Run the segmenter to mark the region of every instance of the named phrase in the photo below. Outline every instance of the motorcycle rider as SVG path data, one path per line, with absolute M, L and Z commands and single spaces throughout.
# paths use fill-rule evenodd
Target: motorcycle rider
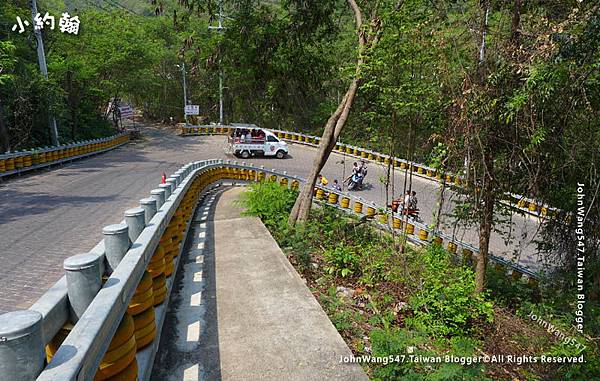
M 359 169 L 362 175 L 363 179 L 366 177 L 367 173 L 367 168 L 365 160 L 361 160 L 360 166 Z
M 351 175 L 343 181 L 345 182 L 350 180 L 348 190 L 351 190 L 355 188 L 362 188 L 363 181 L 366 176 L 367 172 L 365 161 L 361 160 L 360 164 L 356 162 L 354 162 Z

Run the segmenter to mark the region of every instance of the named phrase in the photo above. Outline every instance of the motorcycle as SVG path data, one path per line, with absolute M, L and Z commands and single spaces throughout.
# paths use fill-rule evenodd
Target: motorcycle
M 422 224 L 423 220 L 419 217 L 419 209 L 402 208 L 401 213 L 402 214 L 406 215 L 413 220 L 417 222 L 421 222 Z
M 357 189 L 359 190 L 363 188 L 362 187 L 364 177 L 360 172 L 355 174 L 354 173 L 350 179 L 348 186 L 348 190 L 351 191 Z

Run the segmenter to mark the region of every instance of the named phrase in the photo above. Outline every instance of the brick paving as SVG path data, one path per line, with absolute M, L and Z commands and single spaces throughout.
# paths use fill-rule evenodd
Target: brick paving
M 228 157 L 224 154 L 225 140 L 224 136 L 204 137 L 180 137 L 170 132 L 146 126 L 143 130 L 144 139 L 97 156 L 0 182 L 0 313 L 27 308 L 63 275 L 62 262 L 66 257 L 88 251 L 102 239 L 101 230 L 103 226 L 121 221 L 125 210 L 138 205 L 139 199 L 146 197 L 159 183 L 162 172 L 171 173 L 189 161 Z M 287 170 L 291 174 L 307 177 L 315 151 L 308 147 L 293 145 L 289 159 L 255 158 L 247 160 L 258 166 Z M 413 187 L 418 193 L 422 219 L 429 223 L 432 207 L 435 203 L 437 184 L 426 179 L 413 177 Z M 370 185 L 358 194 L 381 205 L 385 202 L 384 191 L 378 179 L 386 174 L 382 166 L 371 164 L 367 181 Z M 353 159 L 333 154 L 322 172 L 329 179 L 341 179 L 345 169 L 345 176 L 349 174 Z M 536 218 L 515 216 L 515 232 L 528 232 L 527 243 L 538 226 Z M 515 245 L 506 246 L 500 236 L 493 236 L 491 246 L 495 254 L 512 255 Z M 539 265 L 531 246 L 524 247 L 521 262 L 535 267 Z M 477 229 L 457 230 L 457 237 L 477 245 Z M 403 177 L 399 170 L 395 175 L 395 189 L 402 189 Z

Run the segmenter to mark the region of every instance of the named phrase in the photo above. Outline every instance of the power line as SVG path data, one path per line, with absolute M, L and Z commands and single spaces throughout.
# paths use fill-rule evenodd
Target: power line
M 132 14 L 136 15 L 141 16 L 141 15 L 124 6 L 117 1 L 115 0 L 102 0 L 106 3 L 111 7 L 115 7 L 120 8 Z
M 112 0 L 102 0 L 111 8 L 118 8 L 123 9 L 131 13 L 135 13 L 130 10 L 124 7 L 119 3 L 116 2 Z
M 98 9 L 108 12 L 111 10 L 103 6 L 90 0 L 84 0 L 86 3 L 95 7 Z

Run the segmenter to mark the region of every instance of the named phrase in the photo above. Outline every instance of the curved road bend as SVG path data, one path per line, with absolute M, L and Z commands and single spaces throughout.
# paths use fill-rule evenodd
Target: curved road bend
M 143 130 L 144 139 L 100 155 L 41 172 L 14 178 L 0 184 L 0 307 L 0 313 L 27 308 L 63 275 L 62 262 L 67 257 L 90 250 L 102 237 L 101 230 L 103 226 L 120 222 L 126 209 L 137 206 L 140 198 L 146 197 L 159 184 L 162 172 L 171 173 L 189 161 L 217 158 L 232 159 L 224 154 L 225 140 L 223 136 L 201 137 L 180 137 L 169 131 L 148 127 Z M 308 175 L 316 150 L 300 145 L 292 145 L 289 159 L 254 158 L 246 160 L 259 166 L 284 170 L 304 178 Z M 515 224 L 514 231 L 519 235 L 524 234 L 520 263 L 536 269 L 540 265 L 530 241 L 539 223 L 532 217 L 513 216 Z M 417 192 L 422 218 L 429 223 L 436 196 L 437 184 L 430 180 L 413 176 L 413 187 Z M 382 205 L 385 201 L 384 189 L 378 179 L 386 174 L 383 165 L 370 164 L 366 189 L 357 193 L 367 200 L 372 200 Z M 322 173 L 329 179 L 342 178 L 342 173 L 349 174 L 353 159 L 333 153 Z M 506 245 L 500 236 L 494 235 L 491 243 L 493 252 L 498 255 L 510 256 L 519 245 Z M 477 245 L 477 229 L 462 229 L 455 232 L 458 238 Z M 398 170 L 395 174 L 395 187 L 402 190 L 403 176 Z M 445 210 L 452 209 L 449 202 Z

